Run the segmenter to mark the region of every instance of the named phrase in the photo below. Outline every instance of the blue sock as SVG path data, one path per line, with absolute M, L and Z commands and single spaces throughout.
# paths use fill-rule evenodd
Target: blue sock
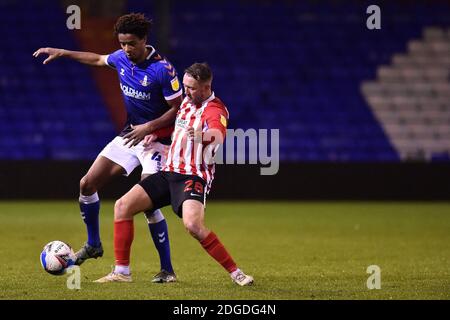
M 97 192 L 92 195 L 88 196 L 80 195 L 79 199 L 81 215 L 87 228 L 87 232 L 88 238 L 87 243 L 94 247 L 99 247 L 101 244 L 99 230 L 99 219 L 100 203 Z
M 148 223 L 149 229 L 154 243 L 159 253 L 161 269 L 163 269 L 168 272 L 173 273 L 173 268 L 171 262 L 170 249 L 170 245 L 168 233 L 168 229 L 166 221 L 161 214 L 163 220 L 155 223 Z

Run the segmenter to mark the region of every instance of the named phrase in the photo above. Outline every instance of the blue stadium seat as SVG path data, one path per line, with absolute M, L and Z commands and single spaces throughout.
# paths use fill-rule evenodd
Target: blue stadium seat
M 62 59 L 55 63 L 44 66 L 40 63 L 43 58 L 36 60 L 31 55 L 38 47 L 50 44 L 61 47 L 78 49 L 72 33 L 64 27 L 57 27 L 66 25 L 66 14 L 58 3 L 49 3 L 37 0 L 31 0 L 26 2 L 10 1 L 0 3 L 0 26 L 2 30 L 9 30 L 3 37 L 3 43 L 15 43 L 16 47 L 15 54 L 9 54 L 6 58 L 0 53 L 0 67 L 2 71 L 0 78 L 0 119 L 5 119 L 0 127 L 0 159 L 59 159 L 58 148 L 66 148 L 75 143 L 81 126 L 84 124 L 84 119 L 89 119 L 89 125 L 94 127 L 97 122 L 101 123 L 103 137 L 111 137 L 115 132 L 104 105 L 100 99 L 88 68 L 82 67 L 76 62 Z M 96 140 L 86 139 L 89 151 L 99 147 Z M 94 159 L 91 151 L 81 156 L 77 155 L 77 159 Z M 2 81 L 2 76 L 7 77 L 8 81 Z M 64 153 L 64 159 L 72 159 Z M 11 147 L 13 141 L 17 148 Z M 8 94 L 1 92 L 5 88 Z M 29 28 L 34 25 L 40 28 Z M 18 42 L 13 39 L 23 39 Z M 78 85 L 79 90 L 73 90 Z M 77 95 L 80 90 L 83 95 Z M 45 34 L 45 39 L 40 35 Z M 85 108 L 79 106 L 90 106 Z
M 422 28 L 429 23 L 445 25 L 449 23 L 448 5 L 443 3 L 430 7 L 423 2 L 401 6 L 393 1 L 384 3 L 383 18 L 386 28 L 369 33 L 361 24 L 361 15 L 367 6 L 367 1 L 333 4 L 309 1 L 264 2 L 231 0 L 218 2 L 173 0 L 171 8 L 171 47 L 170 59 L 180 72 L 195 61 L 209 61 L 215 74 L 214 89 L 227 105 L 231 115 L 230 128 L 279 128 L 281 136 L 280 151 L 281 161 L 399 161 L 399 158 L 361 95 L 360 88 L 361 81 L 375 79 L 377 66 L 390 62 L 394 53 L 405 52 L 407 40 L 420 36 Z M 27 39 L 18 43 L 19 48 L 15 54 L 6 56 L 0 51 L 0 121 L 7 124 L 0 127 L 0 158 L 13 158 L 92 159 L 104 144 L 114 136 L 114 129 L 88 69 L 68 60 L 44 66 L 31 58 L 31 53 L 41 44 L 39 34 L 45 33 L 47 42 L 63 47 L 78 48 L 74 37 L 64 28 L 54 28 L 58 24 L 65 25 L 65 16 L 57 2 L 53 5 L 37 0 L 25 1 L 9 1 L 0 3 L 0 27 L 8 32 L 3 35 L 3 42 L 11 43 L 16 39 Z M 152 18 L 156 8 L 152 1 L 128 0 L 127 11 L 144 12 Z M 17 140 L 26 147 L 23 151 L 7 152 L 11 147 L 3 137 L 22 135 Z M 435 162 L 449 155 L 435 155 Z M 39 25 L 39 29 L 30 29 L 28 25 Z M 53 132 L 58 132 L 59 138 L 51 138 Z M 402 20 L 395 15 L 402 11 Z M 205 29 L 211 36 L 205 39 Z M 11 94 L 5 95 L 2 90 L 6 90 Z M 10 12 L 21 12 L 17 16 Z

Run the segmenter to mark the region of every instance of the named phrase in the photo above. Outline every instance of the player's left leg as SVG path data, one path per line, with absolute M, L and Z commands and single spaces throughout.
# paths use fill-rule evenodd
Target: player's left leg
M 202 202 L 198 200 L 188 199 L 183 202 L 182 207 L 182 217 L 184 225 L 187 230 L 194 238 L 198 240 L 207 253 L 219 263 L 224 269 L 228 271 L 233 281 L 239 285 L 244 286 L 253 284 L 253 277 L 245 274 L 239 269 L 229 253 L 214 232 L 206 228 L 204 224 L 204 206 Z
M 158 252 L 160 260 L 160 272 L 153 277 L 152 282 L 159 283 L 176 282 L 176 277 L 171 262 L 170 243 L 167 223 L 160 209 L 154 210 L 155 211 L 149 210 L 145 211 L 146 218 L 151 237 Z M 138 155 L 143 167 L 142 172 L 142 180 L 148 176 L 161 170 L 162 166 L 166 161 L 168 146 L 162 144 L 158 142 L 153 142 L 142 150 Z

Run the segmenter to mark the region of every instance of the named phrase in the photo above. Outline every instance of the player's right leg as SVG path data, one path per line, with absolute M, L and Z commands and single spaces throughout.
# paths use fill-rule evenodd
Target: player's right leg
M 186 229 L 194 238 L 198 240 L 201 245 L 209 255 L 219 263 L 230 275 L 233 282 L 241 286 L 245 286 L 252 285 L 254 281 L 253 277 L 242 272 L 237 266 L 233 259 L 215 233 L 207 228 L 204 223 L 204 205 L 200 199 L 193 199 L 186 197 L 187 198 L 182 205 L 182 218 Z
M 101 155 L 97 157 L 85 176 L 80 181 L 80 192 L 79 203 L 81 215 L 86 226 L 87 232 L 87 241 L 80 250 L 76 252 L 77 259 L 75 264 L 80 265 L 88 259 L 101 257 L 103 254 L 103 249 L 101 243 L 99 229 L 99 219 L 100 201 L 97 191 L 110 181 L 114 177 L 125 173 L 125 171 L 120 165 Z

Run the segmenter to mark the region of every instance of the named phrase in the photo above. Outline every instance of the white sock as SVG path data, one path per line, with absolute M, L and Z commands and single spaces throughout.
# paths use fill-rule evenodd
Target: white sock
M 114 273 L 118 273 L 126 275 L 129 275 L 130 273 L 130 268 L 131 267 L 127 266 L 116 265 L 114 269 Z
M 94 203 L 98 201 L 99 201 L 99 197 L 97 192 L 95 192 L 95 193 L 89 196 L 87 196 L 80 194 L 79 198 L 79 202 L 81 203 L 88 204 Z
M 148 224 L 154 224 L 164 220 L 164 217 L 160 209 L 158 209 L 152 212 L 145 212 L 145 216 L 147 220 Z

